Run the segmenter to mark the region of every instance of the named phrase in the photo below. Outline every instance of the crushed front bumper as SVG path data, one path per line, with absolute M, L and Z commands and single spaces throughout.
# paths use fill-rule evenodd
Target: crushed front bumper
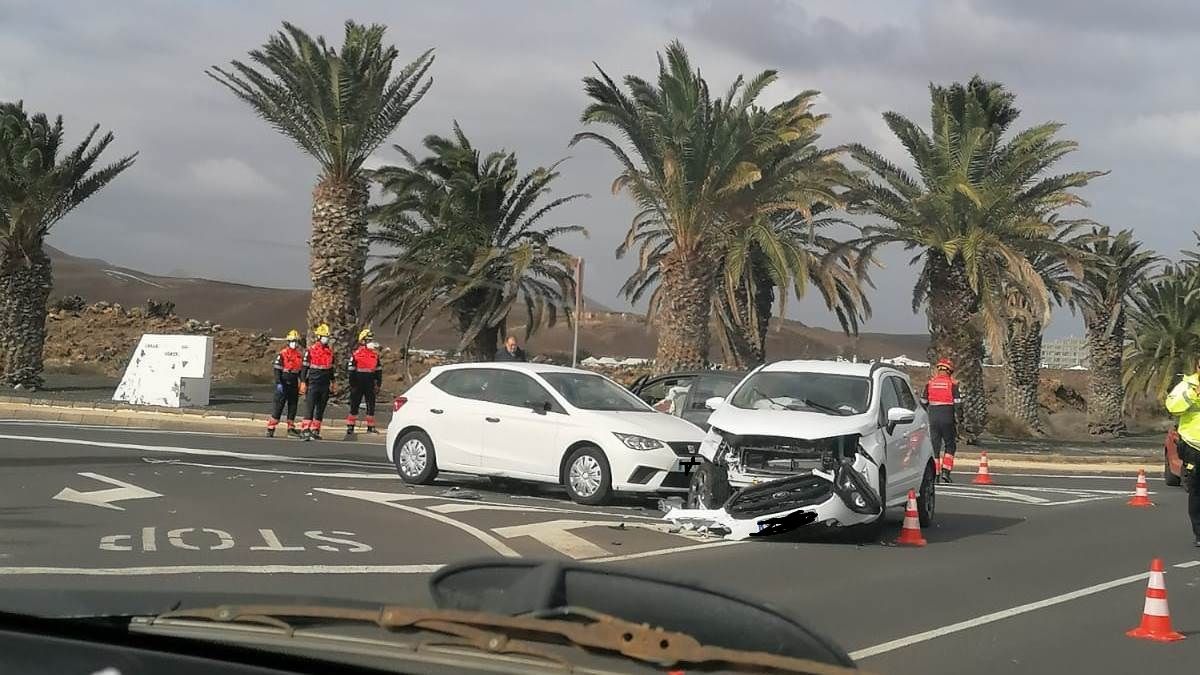
M 855 462 L 846 461 L 833 472 L 817 470 L 757 484 L 738 491 L 719 509 L 671 509 L 663 518 L 677 526 L 721 534 L 727 539 L 736 540 L 782 533 L 809 524 L 823 524 L 829 526 L 848 526 L 871 522 L 883 513 L 877 490 L 871 488 L 867 478 L 872 474 L 863 458 L 859 457 Z

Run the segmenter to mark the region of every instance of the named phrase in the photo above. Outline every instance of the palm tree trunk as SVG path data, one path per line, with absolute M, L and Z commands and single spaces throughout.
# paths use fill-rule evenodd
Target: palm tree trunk
M 369 194 L 367 183 L 360 179 L 347 182 L 322 179 L 313 190 L 312 231 L 310 242 L 310 267 L 312 291 L 306 319 L 311 327 L 327 322 L 332 332 L 331 341 L 338 364 L 344 364 L 354 348 L 356 332 L 360 319 L 363 280 L 368 247 L 367 238 L 366 210 Z
M 1006 339 L 1003 348 L 1005 383 L 1004 392 L 1006 410 L 1015 418 L 1040 435 L 1044 431 L 1039 414 L 1040 407 L 1038 394 L 1042 345 L 1042 327 L 1040 321 L 1027 323 L 1015 321 L 1008 326 Z
M 948 262 L 943 254 L 929 253 L 926 263 L 929 267 L 929 280 L 927 314 L 930 330 L 929 360 L 948 358 L 954 362 L 956 379 L 960 382 L 962 405 L 958 408 L 959 432 L 968 443 L 975 443 L 985 427 L 987 420 L 987 407 L 982 364 L 984 354 L 982 337 L 977 325 L 978 297 L 970 285 L 961 261 Z
M 774 298 L 773 285 L 757 287 L 752 294 L 747 284 L 742 282 L 731 299 L 724 290 L 719 288 L 714 303 L 714 310 L 718 313 L 720 333 L 720 340 L 724 364 L 731 369 L 746 370 L 759 366 L 765 359 L 765 344 L 769 320 Z M 751 301 L 756 309 L 753 315 L 749 308 Z M 767 311 L 763 313 L 764 295 Z
M 660 286 L 661 299 L 657 314 L 658 341 L 654 367 L 654 373 L 702 369 L 708 364 L 712 294 L 716 279 L 715 264 L 694 252 L 690 255 L 677 249 L 665 255 L 660 264 L 661 277 Z
M 4 322 L 0 329 L 4 332 L 3 355 L 0 360 L 4 365 L 4 385 L 35 389 L 43 386 L 43 353 L 46 334 L 47 303 L 53 280 L 51 261 L 41 250 L 27 261 L 20 261 L 10 266 L 4 275 L 0 289 L 5 298 L 2 306 Z
M 1119 314 L 1111 332 L 1107 331 L 1113 316 L 1107 311 L 1085 317 L 1090 361 L 1089 388 L 1087 402 L 1087 420 L 1089 433 L 1093 435 L 1121 436 L 1127 429 L 1124 417 L 1125 390 L 1122 379 L 1122 363 L 1125 338 L 1125 324 L 1124 307 L 1119 307 Z

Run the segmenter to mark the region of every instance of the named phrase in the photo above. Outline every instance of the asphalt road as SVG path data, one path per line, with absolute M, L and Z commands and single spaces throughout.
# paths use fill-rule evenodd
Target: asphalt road
M 768 540 L 734 543 L 678 532 L 662 523 L 655 499 L 627 499 L 608 507 L 574 506 L 558 490 L 449 478 L 434 486 L 413 488 L 401 485 L 378 443 L 310 443 L 206 434 L 123 430 L 23 422 L 0 422 L 0 591 L 44 592 L 48 610 L 77 590 L 248 592 L 425 604 L 427 574 L 441 564 L 486 555 L 558 557 L 681 577 L 771 603 L 832 636 L 874 673 L 1184 673 L 1200 662 L 1200 553 L 1188 535 L 1182 490 L 1165 487 L 1152 471 L 1152 510 L 1125 506 L 1133 479 L 1079 475 L 997 475 L 997 486 L 970 486 L 968 474 L 938 491 L 938 523 L 924 533 L 930 544 L 922 550 L 858 542 L 850 536 L 802 530 Z M 1149 561 L 1163 558 L 1174 624 L 1190 638 L 1170 645 L 1136 641 L 1123 634 L 1139 622 Z M 901 514 L 893 512 L 887 540 L 895 537 Z

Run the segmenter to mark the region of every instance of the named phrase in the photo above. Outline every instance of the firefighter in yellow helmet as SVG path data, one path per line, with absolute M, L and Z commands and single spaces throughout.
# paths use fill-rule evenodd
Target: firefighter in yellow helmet
M 303 441 L 321 440 L 320 432 L 326 407 L 331 394 L 336 392 L 334 358 L 334 353 L 330 345 L 331 331 L 327 324 L 322 323 L 313 330 L 317 341 L 309 346 L 304 355 L 300 379 L 300 390 L 306 397 L 305 414 L 301 424 Z
M 348 362 L 350 394 L 350 410 L 346 420 L 348 438 L 353 438 L 361 403 L 366 400 L 366 416 L 365 421 L 367 433 L 377 434 L 375 418 L 376 396 L 382 384 L 382 367 L 380 357 L 380 346 L 369 327 L 358 333 L 358 345 Z
M 273 366 L 275 382 L 274 406 L 272 414 L 267 423 L 267 437 L 273 437 L 286 403 L 287 407 L 287 432 L 289 436 L 300 436 L 295 425 L 299 394 L 300 376 L 303 361 L 303 357 L 299 344 L 301 337 L 298 331 L 290 330 L 286 336 L 286 346 L 276 355 Z

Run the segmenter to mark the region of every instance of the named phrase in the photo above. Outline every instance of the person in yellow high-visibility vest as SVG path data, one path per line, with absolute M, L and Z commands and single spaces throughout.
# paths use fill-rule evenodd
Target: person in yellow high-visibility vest
M 1165 405 L 1168 412 L 1178 417 L 1179 452 L 1182 463 L 1182 472 L 1181 481 L 1188 493 L 1188 513 L 1195 538 L 1195 546 L 1200 547 L 1200 474 L 1196 469 L 1200 459 L 1200 363 L 1197 363 L 1197 372 L 1185 376 L 1182 381 L 1173 388 L 1166 398 Z

